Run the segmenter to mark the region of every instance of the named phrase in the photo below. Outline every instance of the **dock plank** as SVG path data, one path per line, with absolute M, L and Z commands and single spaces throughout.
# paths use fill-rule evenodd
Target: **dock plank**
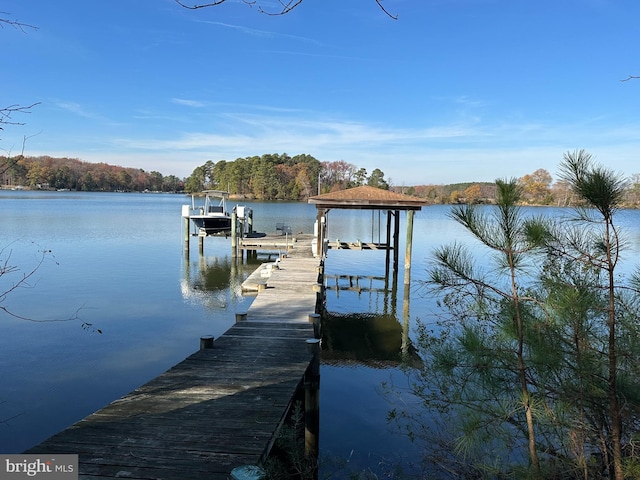
M 125 478 L 146 479 L 190 479 L 202 478 L 227 480 L 232 469 L 241 465 L 257 465 L 264 461 L 311 358 L 306 346 L 306 340 L 313 337 L 313 327 L 308 321 L 309 314 L 314 313 L 317 295 L 313 288 L 317 281 L 317 259 L 300 258 L 282 260 L 280 270 L 274 270 L 266 290 L 260 292 L 247 312 L 247 319 L 237 323 L 214 342 L 213 347 L 196 352 L 158 377 L 29 450 L 24 453 L 77 453 L 79 457 L 79 479 Z
M 266 288 L 255 298 L 247 315 L 249 321 L 271 321 L 275 318 L 288 322 L 303 322 L 307 320 L 309 313 L 314 313 L 317 301 L 318 267 L 318 259 L 299 257 L 285 257 L 279 263 L 278 268 L 272 269 L 271 274 L 266 283 Z

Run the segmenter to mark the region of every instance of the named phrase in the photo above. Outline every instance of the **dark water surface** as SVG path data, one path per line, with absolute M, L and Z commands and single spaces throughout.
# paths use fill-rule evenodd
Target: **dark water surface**
M 0 453 L 17 453 L 41 441 L 151 379 L 197 350 L 201 335 L 219 336 L 235 322 L 235 312 L 246 311 L 253 298 L 243 296 L 239 285 L 258 266 L 254 261 L 233 265 L 228 238 L 206 238 L 204 256 L 199 255 L 195 239 L 188 257 L 184 254 L 181 206 L 191 200 L 182 195 L 150 194 L 0 191 L 0 245 L 3 259 L 21 270 L 0 276 L 0 293 L 38 265 L 42 251 L 50 252 L 24 287 L 12 291 L 0 304 L 24 319 L 0 313 L 0 403 Z M 385 275 L 385 253 L 379 252 L 330 251 L 326 263 L 326 275 L 360 275 L 376 278 L 362 280 L 362 290 L 328 289 L 327 306 L 332 315 L 325 341 L 321 371 L 321 423 L 320 428 L 321 474 L 346 477 L 353 472 L 371 471 L 383 475 L 399 466 L 407 469 L 419 458 L 419 448 L 388 425 L 385 417 L 395 402 L 412 402 L 409 397 L 383 394 L 383 383 L 401 386 L 407 382 L 398 362 L 402 350 L 413 336 L 416 317 L 428 322 L 436 303 L 418 292 L 416 284 L 426 277 L 426 260 L 433 247 L 466 237 L 460 227 L 446 217 L 449 207 L 428 207 L 415 215 L 410 302 L 404 305 L 403 279 L 405 214 L 402 215 L 398 292 L 382 292 L 379 278 Z M 273 234 L 276 222 L 288 224 L 294 232 L 312 233 L 316 207 L 299 203 L 246 203 L 253 208 L 255 229 Z M 364 211 L 331 211 L 329 239 L 376 241 L 385 231 L 385 219 Z M 630 229 L 631 254 L 637 257 L 640 243 L 639 212 L 621 212 L 620 219 Z

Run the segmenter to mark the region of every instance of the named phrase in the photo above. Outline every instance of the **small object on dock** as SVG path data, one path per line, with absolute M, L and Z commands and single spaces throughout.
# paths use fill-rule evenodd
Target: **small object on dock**
M 213 335 L 208 335 L 200 338 L 200 350 L 213 348 L 215 339 Z

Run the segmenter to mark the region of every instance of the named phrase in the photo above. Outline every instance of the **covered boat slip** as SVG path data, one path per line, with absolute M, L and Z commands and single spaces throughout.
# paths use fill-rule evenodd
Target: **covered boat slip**
M 400 211 L 407 211 L 406 244 L 404 270 L 404 285 L 410 284 L 412 242 L 413 238 L 413 224 L 414 212 L 421 210 L 426 203 L 423 199 L 368 186 L 361 186 L 353 188 L 329 193 L 311 197 L 308 202 L 316 205 L 317 213 L 317 236 L 315 248 L 325 256 L 327 248 L 336 248 L 368 250 L 386 250 L 386 276 L 388 276 L 391 262 L 391 252 L 393 252 L 393 267 L 394 279 L 397 275 L 399 259 L 398 249 L 400 226 Z M 387 217 L 385 242 L 365 243 L 358 241 L 337 241 L 333 243 L 329 241 L 329 227 L 328 214 L 333 209 L 377 210 L 386 212 Z

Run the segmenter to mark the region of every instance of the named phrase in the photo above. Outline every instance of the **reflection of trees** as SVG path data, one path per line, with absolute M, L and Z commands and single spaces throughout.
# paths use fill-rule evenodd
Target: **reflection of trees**
M 326 312 L 322 319 L 323 342 L 322 360 L 327 361 L 361 362 L 373 366 L 383 366 L 387 364 L 396 364 L 401 361 L 402 333 L 402 326 L 393 315 L 389 315 L 370 313 L 341 314 Z
M 226 309 L 230 303 L 242 297 L 241 285 L 242 281 L 230 257 L 206 257 L 201 254 L 195 262 L 185 258 L 185 270 L 181 285 L 182 296 L 186 301 L 199 304 L 211 309 Z

